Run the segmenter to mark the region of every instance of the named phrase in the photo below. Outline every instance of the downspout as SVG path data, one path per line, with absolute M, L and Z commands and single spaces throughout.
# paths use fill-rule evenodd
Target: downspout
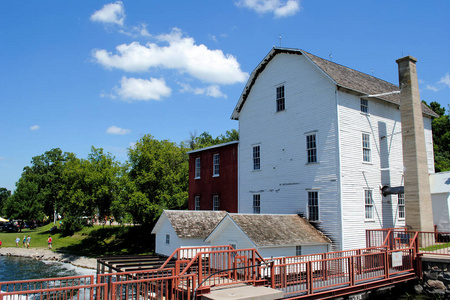
M 339 107 L 339 102 L 338 87 L 336 86 L 335 94 L 336 106 L 336 120 L 337 124 L 336 128 L 337 132 L 336 133 L 338 148 L 337 158 L 338 166 L 338 190 L 339 204 L 340 226 L 340 251 L 343 251 L 343 235 L 344 237 L 343 228 L 343 220 L 342 187 L 342 178 L 341 173 L 342 175 L 341 164 L 341 151 L 340 134 L 340 130 Z

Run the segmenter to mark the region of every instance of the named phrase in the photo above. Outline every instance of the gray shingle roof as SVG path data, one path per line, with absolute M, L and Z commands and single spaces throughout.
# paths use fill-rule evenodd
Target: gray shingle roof
M 318 230 L 313 227 L 307 220 L 297 215 L 291 214 L 287 215 L 261 214 L 228 214 L 233 220 L 253 242 L 257 246 L 295 245 L 316 244 L 331 243 L 330 239 Z
M 224 217 L 226 216 L 227 212 L 225 211 L 184 211 L 166 210 L 165 213 L 172 226 L 176 233 L 178 237 L 183 238 L 206 238 L 209 234 Z
M 244 89 L 231 117 L 233 119 L 238 119 L 239 113 L 243 106 L 257 78 L 274 56 L 281 53 L 300 55 L 304 55 L 309 58 L 312 62 L 326 74 L 339 86 L 352 91 L 365 95 L 376 95 L 395 91 L 399 91 L 399 87 L 388 82 L 375 77 L 355 70 L 321 58 L 299 49 L 283 48 L 274 47 L 269 53 L 255 69 L 252 73 Z M 400 94 L 390 94 L 388 95 L 379 96 L 376 98 L 400 105 Z M 433 117 L 438 117 L 438 115 L 423 103 L 422 108 L 423 113 Z

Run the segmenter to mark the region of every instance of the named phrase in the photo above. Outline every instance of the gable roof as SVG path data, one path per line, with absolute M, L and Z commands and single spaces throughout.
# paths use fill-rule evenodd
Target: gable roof
M 162 224 L 165 219 L 168 219 L 172 226 L 175 232 L 179 238 L 206 238 L 209 234 L 226 215 L 227 211 L 199 211 L 165 210 L 153 228 L 152 233 L 155 234 Z
M 399 93 L 390 93 L 393 92 L 399 92 L 399 87 L 388 82 L 375 77 L 355 70 L 335 63 L 321 58 L 299 49 L 273 47 L 269 53 L 255 69 L 251 74 L 249 79 L 233 112 L 231 119 L 239 120 L 239 114 L 258 76 L 275 56 L 280 53 L 284 53 L 298 55 L 303 55 L 325 74 L 338 86 L 357 93 L 361 96 L 368 95 L 377 95 L 375 98 L 400 105 L 400 97 Z M 422 104 L 422 110 L 424 114 L 434 117 L 439 117 L 436 113 L 424 104 Z M 387 93 L 387 95 L 379 95 Z
M 331 243 L 331 240 L 318 230 L 311 225 L 307 220 L 295 214 L 227 214 L 234 222 L 247 236 L 256 246 L 271 246 L 294 245 L 319 244 Z

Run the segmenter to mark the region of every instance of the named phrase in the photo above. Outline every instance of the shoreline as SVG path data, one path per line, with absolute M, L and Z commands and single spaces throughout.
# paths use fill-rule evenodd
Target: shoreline
M 37 260 L 58 262 L 71 264 L 74 266 L 83 268 L 97 270 L 97 260 L 93 258 L 68 254 L 57 252 L 52 251 L 47 249 L 12 247 L 2 247 L 0 250 L 0 256 L 11 256 L 32 258 Z

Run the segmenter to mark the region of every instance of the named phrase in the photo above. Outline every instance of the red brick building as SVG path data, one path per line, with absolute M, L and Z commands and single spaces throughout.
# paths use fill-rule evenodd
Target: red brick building
M 238 140 L 226 143 L 212 146 L 188 152 L 189 156 L 189 191 L 188 210 L 224 210 L 231 213 L 238 213 L 237 188 L 237 170 Z

